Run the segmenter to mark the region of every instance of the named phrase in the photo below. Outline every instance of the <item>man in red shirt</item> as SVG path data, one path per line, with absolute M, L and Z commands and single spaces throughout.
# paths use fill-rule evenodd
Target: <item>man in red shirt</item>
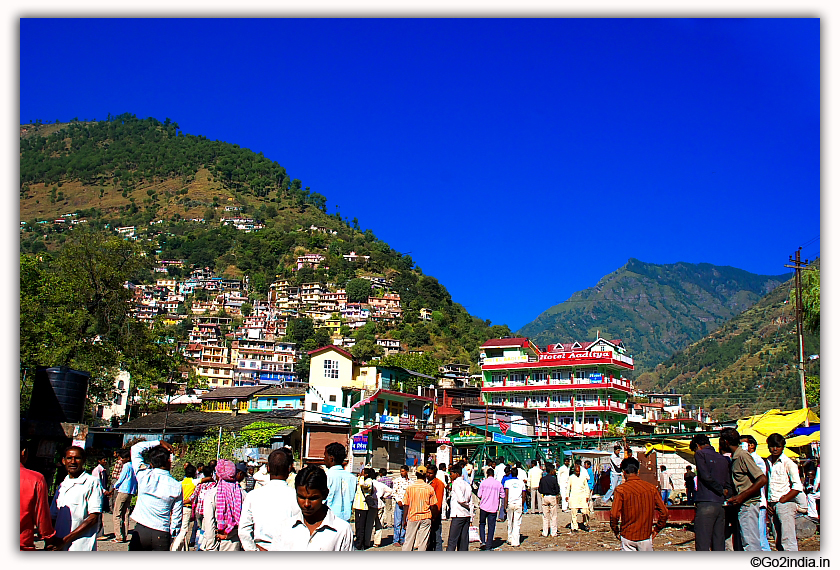
M 28 444 L 27 440 L 21 439 L 20 474 L 20 550 L 35 551 L 34 537 L 36 527 L 41 538 L 50 542 L 56 534 L 52 524 L 47 495 L 48 491 L 45 479 L 40 473 L 24 468 L 28 455 L 27 448 Z
M 437 478 L 437 468 L 432 464 L 426 465 L 426 476 L 428 484 L 432 487 L 435 493 L 437 504 L 432 507 L 432 512 L 431 525 L 427 550 L 430 551 L 443 551 L 442 530 L 442 514 L 441 507 L 443 504 L 443 499 L 446 486 L 444 482 Z

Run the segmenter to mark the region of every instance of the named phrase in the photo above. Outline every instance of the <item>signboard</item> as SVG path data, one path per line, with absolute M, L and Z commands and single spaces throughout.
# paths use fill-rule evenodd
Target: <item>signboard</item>
M 584 351 L 582 352 L 569 352 L 551 353 L 539 354 L 539 362 L 550 361 L 560 361 L 565 360 L 570 361 L 585 359 L 611 359 L 614 353 L 607 351 Z
M 72 445 L 75 446 L 85 449 L 85 445 L 86 441 L 85 439 L 73 439 L 72 441 Z
M 382 428 L 395 429 L 400 429 L 402 418 L 398 416 L 394 416 L 383 414 L 376 414 L 376 421 Z
M 603 374 L 599 373 L 591 373 L 589 376 L 589 382 L 592 383 L 601 383 L 604 381 L 603 378 Z
M 355 435 L 352 439 L 352 452 L 358 454 L 367 453 L 368 445 L 368 435 Z
M 483 365 L 497 365 L 504 364 L 523 363 L 528 362 L 528 355 L 517 355 L 515 356 L 493 357 L 484 359 Z
M 466 436 L 451 436 L 450 440 L 453 445 L 471 445 L 480 443 L 484 443 L 488 440 L 485 436 L 475 435 L 470 435 Z
M 336 406 L 332 405 L 324 404 L 321 406 L 322 410 L 322 420 L 335 421 L 345 423 L 350 423 L 350 408 Z
M 400 440 L 400 435 L 398 434 L 386 433 L 382 433 L 380 437 L 381 441 L 386 442 L 397 442 L 397 444 Z
M 498 443 L 527 443 L 532 442 L 532 438 L 528 437 L 512 437 L 500 434 L 494 432 L 492 435 L 492 441 Z

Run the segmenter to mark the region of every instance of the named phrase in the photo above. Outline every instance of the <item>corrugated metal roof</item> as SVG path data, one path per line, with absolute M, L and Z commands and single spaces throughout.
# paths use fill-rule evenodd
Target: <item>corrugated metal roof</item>
M 258 421 L 263 421 L 296 428 L 300 427 L 302 410 L 288 409 L 290 410 L 278 410 L 257 414 L 241 414 L 233 415 L 228 413 L 191 411 L 182 413 L 170 412 L 167 419 L 166 412 L 160 412 L 137 418 L 116 428 L 111 428 L 112 432 L 161 431 L 165 422 L 167 432 L 176 433 L 192 433 L 199 434 L 216 430 L 220 427 L 233 430 L 240 429 Z
M 480 348 L 504 347 L 508 346 L 519 347 L 528 347 L 529 342 L 529 338 L 505 338 L 501 339 L 491 339 L 487 341 Z

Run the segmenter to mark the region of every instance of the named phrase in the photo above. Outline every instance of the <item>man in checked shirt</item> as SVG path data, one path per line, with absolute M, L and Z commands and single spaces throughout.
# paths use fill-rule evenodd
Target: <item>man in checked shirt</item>
M 641 480 L 638 475 L 639 461 L 631 457 L 621 461 L 621 469 L 624 475 L 624 482 L 616 487 L 610 515 L 610 527 L 620 540 L 623 551 L 653 551 L 653 538 L 664 528 L 668 518 L 668 511 L 656 486 Z M 659 513 L 656 523 L 651 527 L 655 511 Z

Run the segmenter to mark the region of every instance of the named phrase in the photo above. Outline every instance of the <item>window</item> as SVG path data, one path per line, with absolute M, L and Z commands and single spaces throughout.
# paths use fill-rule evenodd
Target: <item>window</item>
M 318 411 L 318 406 L 317 402 L 313 402 L 311 405 L 311 411 L 316 412 Z
M 118 383 L 118 386 L 117 386 L 119 390 L 123 390 L 124 388 L 124 381 L 120 380 Z
M 338 379 L 338 361 L 328 360 L 324 360 L 324 372 L 325 378 L 331 378 Z
M 404 410 L 404 406 L 403 402 L 389 401 L 388 405 L 389 409 L 389 415 L 394 416 L 401 416 Z
M 118 406 L 122 404 L 122 395 L 118 394 L 115 398 L 114 402 Z
M 532 383 L 537 384 L 545 384 L 548 379 L 547 372 L 533 372 L 532 375 Z
M 329 401 L 332 402 L 336 402 L 336 396 L 334 395 L 330 395 L 329 397 Z
M 103 406 L 98 406 L 96 412 L 96 417 L 98 418 L 102 418 L 103 416 L 104 410 Z

